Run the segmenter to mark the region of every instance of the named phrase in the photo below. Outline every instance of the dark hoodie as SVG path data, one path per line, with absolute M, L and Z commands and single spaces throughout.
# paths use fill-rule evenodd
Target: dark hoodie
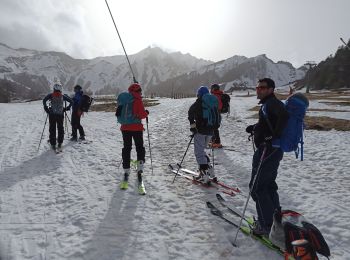
M 277 99 L 273 93 L 266 97 L 258 103 L 262 105 L 259 111 L 259 118 L 258 122 L 254 127 L 254 138 L 255 144 L 258 148 L 264 142 L 266 137 L 272 136 L 272 142 L 280 138 L 283 131 L 287 123 L 289 117 L 284 105 L 281 101 Z M 262 110 L 265 106 L 265 111 L 267 115 L 269 121 L 271 125 L 271 129 L 267 121 Z

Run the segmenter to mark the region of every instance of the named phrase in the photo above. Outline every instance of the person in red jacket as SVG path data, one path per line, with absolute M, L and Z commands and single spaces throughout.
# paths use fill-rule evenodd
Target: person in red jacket
M 123 138 L 123 142 L 122 157 L 124 173 L 124 179 L 121 185 L 121 189 L 127 189 L 128 185 L 128 180 L 130 172 L 130 161 L 132 145 L 132 140 L 133 138 L 136 147 L 137 157 L 137 168 L 139 187 L 139 192 L 144 194 L 144 188 L 142 178 L 143 169 L 143 165 L 145 161 L 145 151 L 143 138 L 143 134 L 144 128 L 143 129 L 142 119 L 145 119 L 149 114 L 148 110 L 145 110 L 142 100 L 141 92 L 142 92 L 141 86 L 137 83 L 133 83 L 128 89 L 129 93 L 133 96 L 132 113 L 134 118 L 133 122 L 121 125 L 121 129 Z
M 221 112 L 223 104 L 222 103 L 221 96 L 223 93 L 224 92 L 220 90 L 220 86 L 217 84 L 212 84 L 211 87 L 211 94 L 215 95 L 218 99 L 219 103 L 218 109 L 220 113 Z M 211 143 L 211 147 L 214 148 L 222 148 L 222 146 L 220 138 L 219 129 L 214 129 L 213 135 Z

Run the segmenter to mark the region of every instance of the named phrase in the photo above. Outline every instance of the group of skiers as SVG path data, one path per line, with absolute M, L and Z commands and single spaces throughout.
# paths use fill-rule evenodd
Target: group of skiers
M 280 209 L 279 197 L 277 192 L 278 188 L 276 182 L 277 172 L 283 153 L 278 144 L 278 140 L 288 120 L 288 114 L 282 102 L 277 99 L 274 94 L 275 83 L 271 78 L 260 79 L 256 88 L 257 96 L 262 106 L 259 112 L 259 121 L 254 125 L 247 126 L 246 131 L 254 136 L 255 144 L 257 148 L 253 157 L 251 182 L 250 187 L 252 197 L 256 203 L 258 218 L 254 232 L 261 235 L 268 234 L 272 225 L 274 212 Z M 222 92 L 218 84 L 213 84 L 210 89 L 203 86 L 198 89 L 196 102 L 190 106 L 188 113 L 188 118 L 194 141 L 194 151 L 199 169 L 199 175 L 197 180 L 209 183 L 216 180 L 215 173 L 205 149 L 209 147 L 218 148 L 222 147 L 219 134 L 221 119 L 220 111 L 223 107 L 221 98 Z M 124 173 L 124 178 L 120 185 L 120 189 L 127 189 L 130 172 L 130 158 L 133 138 L 136 147 L 137 159 L 137 166 L 138 188 L 140 194 L 146 194 L 142 178 L 143 168 L 145 161 L 145 154 L 142 119 L 148 118 L 149 113 L 144 107 L 141 94 L 142 90 L 140 84 L 134 82 L 128 89 L 128 93 L 124 92 L 118 96 L 118 107 L 116 113 L 123 138 L 122 158 Z M 83 92 L 81 86 L 77 85 L 73 88 L 75 93 L 73 99 L 62 94 L 62 85 L 56 82 L 53 93 L 47 95 L 43 100 L 44 108 L 48 114 L 50 125 L 50 144 L 54 150 L 57 142 L 61 149 L 64 135 L 63 121 L 65 112 L 73 108 L 71 121 L 72 125 L 72 141 L 77 141 L 77 133 L 79 129 L 80 139 L 84 140 L 85 136 L 84 130 L 80 123 L 81 114 L 80 103 Z M 56 142 L 56 124 L 58 132 L 58 137 Z M 51 101 L 51 106 L 47 107 L 47 101 Z M 63 106 L 63 102 L 68 102 L 69 106 Z
M 66 115 L 66 111 L 68 111 L 72 108 L 71 124 L 72 128 L 72 134 L 71 141 L 77 141 L 77 131 L 79 130 L 80 137 L 78 138 L 81 140 L 85 140 L 85 135 L 84 130 L 80 123 L 80 119 L 83 113 L 80 107 L 83 93 L 81 85 L 77 85 L 73 88 L 75 93 L 73 99 L 66 95 L 63 95 L 62 90 L 62 85 L 59 83 L 55 83 L 53 87 L 53 92 L 48 94 L 43 100 L 43 105 L 48 117 L 49 121 L 49 141 L 52 149 L 61 151 L 64 138 L 64 117 L 68 115 Z M 56 139 L 56 127 L 58 134 Z M 69 105 L 65 105 L 68 101 Z

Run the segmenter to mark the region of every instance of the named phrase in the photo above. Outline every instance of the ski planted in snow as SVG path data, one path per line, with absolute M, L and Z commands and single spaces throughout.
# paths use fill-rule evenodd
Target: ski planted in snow
M 240 191 L 240 189 L 236 187 L 232 187 L 226 184 L 221 181 L 220 182 L 217 178 L 215 179 L 211 179 L 211 182 L 216 184 L 224 188 L 232 191 L 236 193 L 239 193 Z M 193 171 L 180 167 L 177 165 L 176 171 L 178 167 L 179 168 L 181 169 L 179 170 L 185 173 L 189 174 L 195 177 L 197 177 L 200 175 L 197 172 Z M 169 167 L 171 166 L 174 170 L 175 168 L 175 167 L 171 165 L 169 165 Z
M 216 196 L 221 205 L 226 208 L 233 214 L 238 217 L 242 218 L 242 216 L 244 221 L 245 220 L 247 224 L 249 224 L 248 220 L 244 217 L 243 216 L 243 214 L 236 208 L 232 206 L 228 206 L 226 203 L 226 200 L 220 195 L 222 194 L 217 193 Z
M 178 175 L 176 176 L 182 177 L 188 180 L 192 181 L 192 183 L 200 185 L 207 188 L 215 188 L 214 186 L 210 185 L 207 184 L 193 178 L 193 177 L 183 173 L 174 168 L 170 163 L 168 166 L 168 167 L 171 171 L 173 173 Z
M 283 256 L 285 252 L 277 246 L 272 243 L 267 237 L 263 236 L 259 236 L 252 233 L 252 227 L 253 227 L 255 223 L 254 218 L 250 217 L 246 218 L 247 225 L 242 225 L 240 228 L 243 234 L 250 236 L 264 245 L 270 249 L 278 253 Z M 207 202 L 207 205 L 213 215 L 215 215 L 219 217 L 228 223 L 229 223 L 238 228 L 239 226 L 238 224 L 231 220 L 221 211 L 214 205 L 210 202 Z M 294 258 L 289 258 L 289 260 L 291 260 Z

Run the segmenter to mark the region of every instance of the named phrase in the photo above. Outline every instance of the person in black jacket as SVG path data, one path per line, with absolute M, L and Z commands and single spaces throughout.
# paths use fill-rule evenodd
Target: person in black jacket
M 70 140 L 73 141 L 77 141 L 77 135 L 78 129 L 80 135 L 79 139 L 81 140 L 85 140 L 85 133 L 83 128 L 80 122 L 81 120 L 82 113 L 83 113 L 80 108 L 81 102 L 81 101 L 83 94 L 82 88 L 80 85 L 76 85 L 74 88 L 75 95 L 72 99 L 74 103 L 73 104 L 71 120 L 72 130 L 72 136 Z
M 45 110 L 49 117 L 49 139 L 52 149 L 56 151 L 56 139 L 58 143 L 57 149 L 61 150 L 64 137 L 64 129 L 63 125 L 64 117 L 64 112 L 70 110 L 70 109 L 74 101 L 67 96 L 62 94 L 62 85 L 59 83 L 55 83 L 53 87 L 53 93 L 48 94 L 43 100 L 44 111 Z M 71 104 L 65 108 L 63 104 L 65 100 Z M 58 137 L 56 138 L 56 125 L 58 132 Z M 50 108 L 47 104 L 48 101 L 50 101 Z
M 254 154 L 253 158 L 251 179 L 249 185 L 251 191 L 251 195 L 256 204 L 258 219 L 255 227 L 253 233 L 259 235 L 268 235 L 270 231 L 273 221 L 273 217 L 274 211 L 281 209 L 279 200 L 278 189 L 276 180 L 279 164 L 283 157 L 283 152 L 279 146 L 279 139 L 288 121 L 288 113 L 284 105 L 274 94 L 275 84 L 273 80 L 269 78 L 259 79 L 256 89 L 257 97 L 260 101 L 261 107 L 259 111 L 259 119 L 257 123 L 246 128 L 246 131 L 254 136 L 254 142 L 257 149 Z

